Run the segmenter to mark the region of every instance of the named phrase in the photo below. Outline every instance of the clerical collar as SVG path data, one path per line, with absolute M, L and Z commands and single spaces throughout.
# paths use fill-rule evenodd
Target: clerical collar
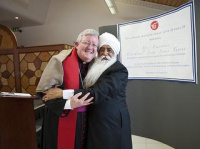
M 87 73 L 88 69 L 89 63 L 87 63 L 82 60 L 78 57 L 79 67 L 80 81 L 82 85 L 83 88 L 83 81 Z
M 87 64 L 87 63 L 83 61 L 83 60 L 78 57 L 78 60 L 79 64 Z

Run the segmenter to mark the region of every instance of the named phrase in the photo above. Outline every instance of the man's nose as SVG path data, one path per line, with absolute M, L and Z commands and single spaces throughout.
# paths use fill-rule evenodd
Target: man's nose
M 88 49 L 93 49 L 94 48 L 92 44 L 90 44 L 89 46 L 88 44 Z
M 104 53 L 102 54 L 107 56 L 108 55 L 108 51 L 106 50 L 105 50 L 102 52 Z

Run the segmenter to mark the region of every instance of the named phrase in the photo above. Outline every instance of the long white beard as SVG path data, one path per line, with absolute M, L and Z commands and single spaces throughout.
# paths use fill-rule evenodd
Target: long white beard
M 99 58 L 96 58 L 94 62 L 90 68 L 84 80 L 84 87 L 87 89 L 95 84 L 98 79 L 103 72 L 113 64 L 115 63 L 117 59 L 116 60 L 116 56 L 114 56 L 108 60 L 102 60 L 102 58 L 103 56 Z

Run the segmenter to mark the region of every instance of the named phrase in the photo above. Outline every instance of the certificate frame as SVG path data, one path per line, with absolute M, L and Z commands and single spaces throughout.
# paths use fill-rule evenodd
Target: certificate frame
M 197 75 L 197 61 L 196 40 L 195 17 L 194 5 L 193 0 L 179 7 L 161 14 L 143 19 L 139 20 L 122 23 L 117 25 L 118 33 L 118 37 L 121 44 L 120 61 L 127 67 L 129 74 L 129 79 L 146 80 L 167 80 L 174 81 L 191 82 L 196 83 L 198 82 Z M 160 54 L 155 50 L 156 48 L 164 53 Z M 182 41 L 180 39 L 181 37 Z

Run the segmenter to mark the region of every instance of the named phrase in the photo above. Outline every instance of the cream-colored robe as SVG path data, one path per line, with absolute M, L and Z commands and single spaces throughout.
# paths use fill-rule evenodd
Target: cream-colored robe
M 62 50 L 59 54 L 52 57 L 45 68 L 38 84 L 37 89 L 36 87 L 36 92 L 43 92 L 47 90 L 53 86 L 59 86 L 63 84 L 63 76 L 64 74 L 63 67 L 62 63 L 65 58 L 72 52 L 72 49 L 68 50 Z

